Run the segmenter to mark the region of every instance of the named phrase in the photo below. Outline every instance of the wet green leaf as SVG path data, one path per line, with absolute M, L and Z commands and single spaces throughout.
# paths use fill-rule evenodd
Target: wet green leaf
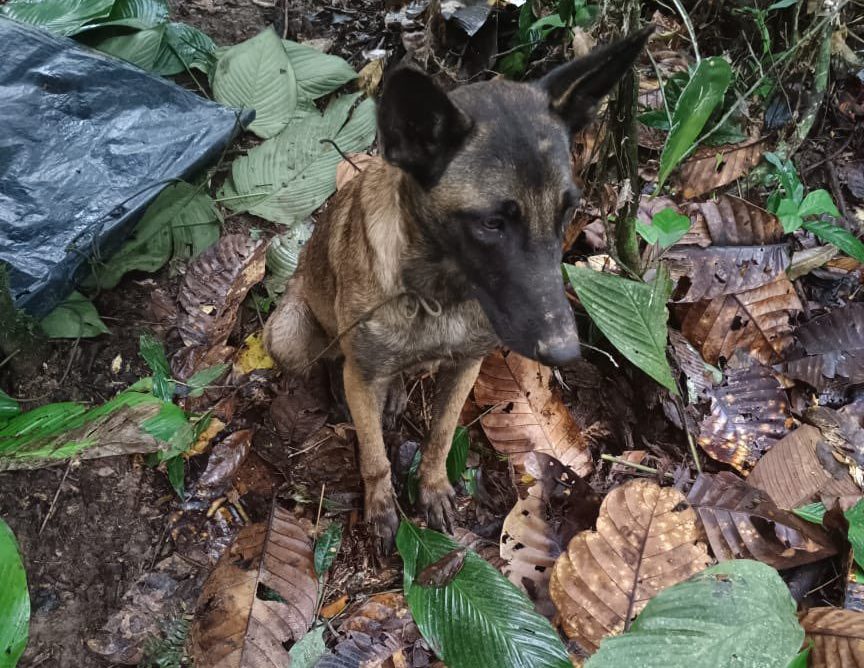
M 314 548 L 314 566 L 316 574 L 321 577 L 329 570 L 338 553 L 342 539 L 343 525 L 339 522 L 333 521 L 316 541 Z
M 186 381 L 189 391 L 189 396 L 193 398 L 202 396 L 207 387 L 226 372 L 231 364 L 223 363 L 202 370 L 196 373 Z
M 844 228 L 829 222 L 816 220 L 803 223 L 803 227 L 823 241 L 832 244 L 846 254 L 864 264 L 864 244 L 854 235 Z
M 110 332 L 106 325 L 102 322 L 94 305 L 85 297 L 80 292 L 74 291 L 59 305 L 40 322 L 40 327 L 48 338 L 85 338 L 98 336 Z
M 798 214 L 803 218 L 814 215 L 827 214 L 835 218 L 839 218 L 840 214 L 830 194 L 825 189 L 818 189 L 807 194 L 803 200 L 798 210 Z
M 182 499 L 185 494 L 185 459 L 181 454 L 173 457 L 166 462 L 166 469 L 169 482 L 177 495 Z
M 68 36 L 74 34 L 90 21 L 108 17 L 114 4 L 114 0 L 11 0 L 4 5 L 0 6 L 0 15 L 24 23 L 36 25 L 55 33 Z
M 170 402 L 174 394 L 175 384 L 171 377 L 171 373 L 165 352 L 163 344 L 157 340 L 149 333 L 145 332 L 139 337 L 139 353 L 153 373 L 153 394 L 158 398 L 166 402 Z
M 821 525 L 825 514 L 827 512 L 826 508 L 822 502 L 816 502 L 791 510 L 794 514 L 809 522 Z
M 14 534 L 7 524 L 0 517 L 0 668 L 14 668 L 27 645 L 30 614 L 30 600 L 28 592 L 26 573 Z
M 672 208 L 667 208 L 654 215 L 650 226 L 640 222 L 636 224 L 637 232 L 650 244 L 658 243 L 661 249 L 669 248 L 679 241 L 689 230 L 691 226 L 691 221 L 689 217 L 679 213 Z

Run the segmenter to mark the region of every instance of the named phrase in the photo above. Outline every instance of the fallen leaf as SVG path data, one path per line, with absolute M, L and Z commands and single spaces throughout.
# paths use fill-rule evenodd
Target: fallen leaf
M 192 455 L 197 455 L 205 452 L 211 441 L 224 429 L 226 425 L 222 420 L 217 417 L 212 417 L 206 427 L 200 434 L 195 442 L 189 450 L 187 454 Z
M 326 619 L 331 619 L 339 615 L 347 607 L 348 599 L 348 595 L 346 593 L 334 601 L 322 607 L 320 615 Z
M 505 567 L 506 561 L 500 556 L 498 544 L 490 540 L 484 538 L 463 527 L 455 526 L 453 529 L 453 536 L 459 544 L 464 546 L 472 550 L 494 567 L 500 571 Z
M 287 665 L 288 655 L 286 647 L 302 638 L 314 620 L 318 594 L 318 584 L 314 572 L 311 541 L 291 513 L 275 505 L 268 525 L 254 523 L 242 529 L 231 547 L 223 556 L 204 584 L 190 634 L 196 666 L 227 668 L 233 667 Z
M 832 449 L 832 458 L 845 465 L 859 468 L 864 466 L 864 430 L 860 425 L 857 417 L 823 406 L 812 406 L 805 410 L 802 416 L 803 420 L 819 428 L 826 445 Z M 857 479 L 862 480 L 859 472 Z
M 440 588 L 449 585 L 462 569 L 468 551 L 464 547 L 455 549 L 445 555 L 425 568 L 417 574 L 415 581 L 419 586 L 432 587 Z
M 730 464 L 741 471 L 748 470 L 781 438 L 788 432 L 791 415 L 785 393 L 777 380 L 767 368 L 757 364 L 748 369 L 729 369 L 726 383 L 709 391 L 711 398 L 711 412 L 701 422 L 698 443 L 713 459 Z
M 368 167 L 374 162 L 381 162 L 382 158 L 364 153 L 349 153 L 336 167 L 336 191 L 340 190 L 357 175 Z
M 706 568 L 711 562 L 693 511 L 682 494 L 675 489 L 659 487 L 656 483 L 645 480 L 633 480 L 614 489 L 606 496 L 600 509 L 596 531 L 584 531 L 576 535 L 555 564 L 550 584 L 550 594 L 559 612 L 562 626 L 568 637 L 579 642 L 586 650 L 594 652 L 604 636 L 620 633 L 658 592 Z
M 789 358 L 778 367 L 787 376 L 806 382 L 818 390 L 822 390 L 834 381 L 846 385 L 864 382 L 864 304 L 851 303 L 822 316 L 814 319 L 800 326 L 796 331 L 797 349 L 789 354 Z
M 270 369 L 275 368 L 275 362 L 269 355 L 263 345 L 261 332 L 257 332 L 246 337 L 244 344 L 239 353 L 235 362 L 241 373 L 247 374 L 257 369 Z
M 340 633 L 360 632 L 373 637 L 385 632 L 404 641 L 403 647 L 411 644 L 420 638 L 420 634 L 414 622 L 404 596 L 401 592 L 387 592 L 374 595 L 346 619 L 339 628 Z
M 358 87 L 370 97 L 374 97 L 377 91 L 383 77 L 384 67 L 384 59 L 380 58 L 371 61 L 364 66 L 358 73 Z
M 351 631 L 345 639 L 339 641 L 331 652 L 323 657 L 315 664 L 315 668 L 402 668 L 407 665 L 402 654 L 402 645 L 398 640 L 386 632 L 373 637 L 362 632 Z
M 691 390 L 691 402 L 703 397 L 719 380 L 714 374 L 720 372 L 714 368 L 710 366 L 705 362 L 700 354 L 678 330 L 669 329 L 669 339 L 674 355 L 680 369 L 685 375 Z
M 761 138 L 748 140 L 742 143 L 720 147 L 704 147 L 696 151 L 680 168 L 677 182 L 681 190 L 681 196 L 687 200 L 695 198 L 737 180 L 762 160 L 763 142 Z
M 276 430 L 286 447 L 292 448 L 300 445 L 326 424 L 329 407 L 321 390 L 322 388 L 300 381 L 285 391 L 278 393 L 270 405 L 270 415 Z
M 762 457 L 748 477 L 748 481 L 752 486 L 765 492 L 779 508 L 786 510 L 798 508 L 822 496 L 837 497 L 861 493 L 845 468 L 839 478 L 835 478 L 820 462 L 817 452 L 817 447 L 822 439 L 821 431 L 810 425 L 803 425 L 779 441 Z
M 189 264 L 179 294 L 180 312 L 177 325 L 179 334 L 187 346 L 206 346 L 210 348 L 224 346 L 234 326 L 239 308 L 249 289 L 263 279 L 265 270 L 265 244 L 249 239 L 246 235 L 235 234 L 222 237 L 216 245 L 207 250 Z M 207 314 L 201 310 L 202 305 L 213 306 Z
M 533 451 L 548 453 L 583 477 L 592 470 L 591 456 L 581 431 L 564 404 L 550 368 L 512 352 L 506 353 L 495 351 L 484 360 L 474 388 L 475 401 L 480 406 L 493 408 L 480 419 L 483 429 L 493 446 L 500 452 L 511 455 L 516 464 L 521 464 L 527 454 Z
M 234 478 L 240 469 L 250 451 L 254 429 L 243 429 L 230 434 L 226 437 L 212 449 L 205 469 L 198 480 L 196 486 L 196 495 L 212 498 L 224 493 L 232 487 Z
M 726 194 L 722 194 L 714 198 L 701 202 L 694 202 L 685 207 L 687 212 L 693 220 L 694 228 L 707 230 L 711 243 L 716 246 L 745 246 L 775 244 L 779 243 L 785 234 L 776 216 L 746 200 Z
M 707 362 L 716 365 L 721 358 L 730 359 L 738 348 L 744 350 L 762 363 L 772 363 L 780 360 L 793 341 L 792 330 L 792 320 L 803 308 L 792 284 L 785 276 L 779 276 L 776 280 L 760 287 L 733 295 L 720 296 L 708 301 L 697 302 L 688 309 L 683 319 L 681 332 L 700 351 Z
M 701 519 L 714 555 L 720 561 L 732 559 L 756 559 L 780 570 L 814 562 L 832 556 L 837 552 L 825 530 L 777 507 L 766 493 L 749 485 L 731 472 L 725 471 L 715 475 L 702 473 L 698 477 L 687 497 Z
M 812 642 L 809 667 L 814 668 L 845 668 L 864 665 L 864 616 L 859 612 L 827 607 L 812 608 L 801 616 L 800 621 L 806 633 L 806 641 Z

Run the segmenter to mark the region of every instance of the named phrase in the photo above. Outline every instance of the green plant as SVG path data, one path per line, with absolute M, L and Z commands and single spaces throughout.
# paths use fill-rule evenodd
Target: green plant
M 778 0 L 764 9 L 757 7 L 743 7 L 732 10 L 738 13 L 750 15 L 753 19 L 759 32 L 762 43 L 762 58 L 770 56 L 772 48 L 772 44 L 771 33 L 767 25 L 767 20 L 770 14 L 775 11 L 788 8 L 797 4 L 797 0 Z
M 650 244 L 657 244 L 662 251 L 672 246 L 680 240 L 689 230 L 691 226 L 691 221 L 689 217 L 679 213 L 671 207 L 654 214 L 651 225 L 647 225 L 641 222 L 636 222 L 636 232 Z
M 805 195 L 805 189 L 799 178 L 793 162 L 774 153 L 765 153 L 764 157 L 774 168 L 771 181 L 780 187 L 768 197 L 767 208 L 778 217 L 785 232 L 790 233 L 802 228 L 810 232 L 822 240 L 833 245 L 860 262 L 864 262 L 864 244 L 855 236 L 847 230 L 833 223 L 823 220 L 822 217 L 840 218 L 840 214 L 830 194 L 824 189 L 813 190 Z
M 14 668 L 27 645 L 30 614 L 30 602 L 25 571 L 14 534 L 6 523 L 0 518 L 0 668 Z
M 469 433 L 466 427 L 457 426 L 446 461 L 446 467 L 450 483 L 456 485 L 462 478 L 466 471 L 466 463 L 470 445 Z M 422 458 L 422 449 L 418 448 L 414 455 L 407 474 L 405 484 L 406 494 L 410 503 L 415 503 L 418 497 L 419 489 L 419 469 Z
M 190 621 L 185 617 L 181 616 L 170 620 L 163 625 L 163 635 L 159 638 L 150 638 L 143 644 L 143 651 L 144 657 L 139 665 L 143 668 L 180 668 L 188 664 L 185 653 L 185 647 L 190 627 Z

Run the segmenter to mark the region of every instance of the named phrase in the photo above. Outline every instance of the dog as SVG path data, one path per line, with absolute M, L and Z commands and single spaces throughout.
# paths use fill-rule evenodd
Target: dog
M 454 497 L 445 464 L 460 411 L 476 379 L 482 359 L 500 344 L 547 365 L 563 365 L 578 357 L 580 349 L 574 316 L 565 294 L 561 271 L 562 235 L 581 194 L 573 182 L 570 159 L 571 135 L 591 121 L 596 106 L 635 61 L 652 31 L 651 26 L 553 70 L 535 83 L 517 83 L 501 79 L 468 84 L 446 94 L 423 72 L 404 66 L 386 78 L 377 111 L 380 156 L 336 194 L 320 217 L 281 300 L 265 325 L 264 342 L 272 357 L 288 372 L 302 375 L 320 358 L 344 360 L 342 375 L 347 402 L 359 440 L 360 469 L 365 489 L 365 515 L 382 550 L 391 550 L 399 523 L 382 429 L 382 415 L 393 380 L 418 367 L 437 367 L 431 429 L 423 448 L 418 499 L 431 528 L 450 531 Z

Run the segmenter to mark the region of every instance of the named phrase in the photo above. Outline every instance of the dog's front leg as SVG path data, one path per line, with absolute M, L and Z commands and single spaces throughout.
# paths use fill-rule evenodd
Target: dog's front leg
M 381 551 L 388 552 L 392 549 L 399 523 L 392 487 L 390 465 L 383 438 L 382 427 L 382 407 L 380 397 L 385 396 L 389 379 L 365 380 L 354 362 L 346 357 L 343 373 L 345 394 L 358 437 L 361 474 L 364 482 L 365 496 L 365 518 L 372 526 Z
M 433 405 L 432 426 L 423 454 L 420 470 L 420 481 L 419 500 L 426 514 L 428 524 L 435 529 L 452 532 L 451 516 L 454 510 L 454 491 L 447 477 L 446 462 L 462 407 L 478 375 L 482 360 L 469 359 L 454 365 L 440 367 L 436 379 L 436 390 Z

